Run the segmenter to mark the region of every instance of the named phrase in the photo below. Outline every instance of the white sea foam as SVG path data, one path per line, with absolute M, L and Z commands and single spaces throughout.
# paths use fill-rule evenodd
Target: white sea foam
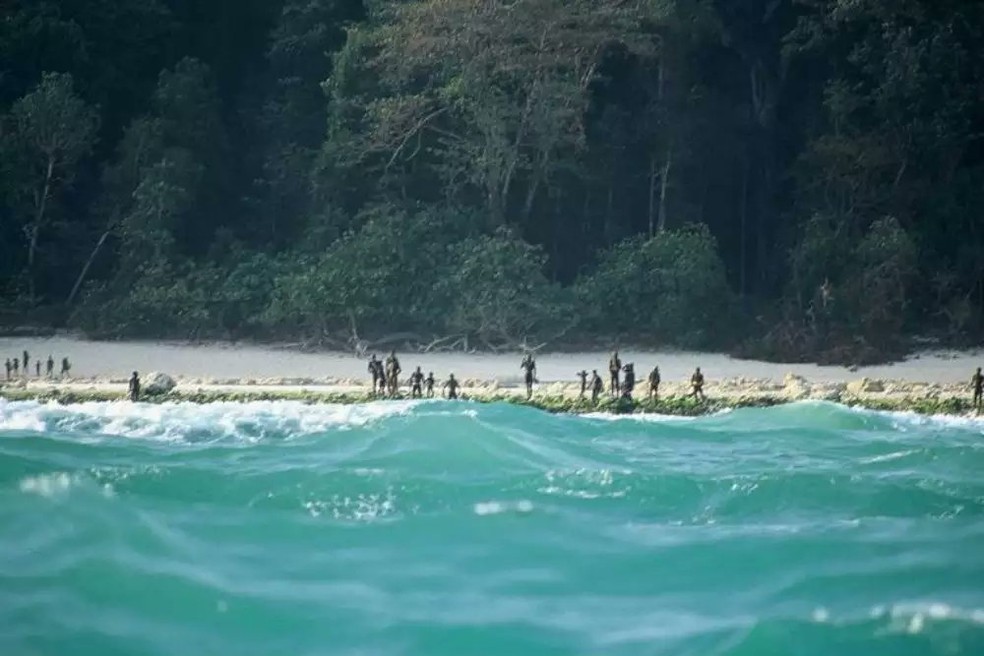
M 873 464 L 893 461 L 912 455 L 918 452 L 917 450 L 914 449 L 910 450 L 905 450 L 861 459 L 859 463 L 866 464 Z
M 36 402 L 10 402 L 0 398 L 0 429 L 12 431 L 44 432 L 45 424 L 39 410 L 43 406 Z
M 966 415 L 961 416 L 944 414 L 926 415 L 911 411 L 891 411 L 875 410 L 859 407 L 838 406 L 847 411 L 862 415 L 888 418 L 896 430 L 905 431 L 915 428 L 922 428 L 934 426 L 975 430 L 984 434 L 984 416 Z
M 953 606 L 942 602 L 931 601 L 900 602 L 892 606 L 888 613 L 892 619 L 908 621 L 914 617 L 919 616 L 924 619 L 939 620 L 959 620 L 984 625 L 984 609 L 970 609 Z
M 393 490 L 389 488 L 385 492 L 361 494 L 350 496 L 336 494 L 326 499 L 316 499 L 305 501 L 302 505 L 311 517 L 316 518 L 324 516 L 337 520 L 368 523 L 393 517 L 399 514 L 396 497 Z
M 533 511 L 534 507 L 532 502 L 527 500 L 522 500 L 515 502 L 488 501 L 476 503 L 473 508 L 474 513 L 480 516 L 495 515 L 512 512 L 522 514 L 527 514 Z
M 887 629 L 891 632 L 917 634 L 921 633 L 929 623 L 950 621 L 967 622 L 978 625 L 984 625 L 984 609 L 970 608 L 962 608 L 935 601 L 917 601 L 915 602 L 901 602 L 888 607 L 880 605 L 872 608 L 869 613 L 869 617 L 875 620 L 886 619 L 889 625 Z
M 972 416 L 966 415 L 962 416 L 948 415 L 921 415 L 917 413 L 908 411 L 896 411 L 883 413 L 893 419 L 893 426 L 898 429 L 933 426 L 968 429 L 984 434 L 984 416 Z
M 57 472 L 26 477 L 20 481 L 19 488 L 21 492 L 51 498 L 65 493 L 71 488 L 75 481 L 72 476 L 64 472 Z
M 623 414 L 619 415 L 599 412 L 593 412 L 580 415 L 581 417 L 589 419 L 615 422 L 622 421 L 629 421 L 649 423 L 678 422 L 687 422 L 694 421 L 697 417 L 691 417 L 659 414 L 655 413 Z
M 0 401 L 0 430 L 42 432 L 73 432 L 91 435 L 125 437 L 169 441 L 207 441 L 232 438 L 248 441 L 258 441 L 269 435 L 286 436 L 302 436 L 333 430 L 344 430 L 364 426 L 386 418 L 408 414 L 419 402 L 413 401 L 377 402 L 363 404 L 310 405 L 289 401 L 236 403 L 230 402 L 203 404 L 186 403 L 136 404 L 125 402 L 91 402 L 69 405 L 50 403 Z

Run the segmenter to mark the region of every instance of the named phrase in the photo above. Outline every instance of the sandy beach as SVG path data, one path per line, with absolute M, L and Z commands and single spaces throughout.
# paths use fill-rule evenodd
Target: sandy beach
M 177 381 L 179 390 L 224 390 L 237 388 L 352 392 L 366 388 L 366 361 L 351 354 L 301 352 L 284 347 L 216 343 L 200 345 L 154 342 L 91 342 L 68 336 L 45 338 L 0 338 L 0 358 L 13 357 L 27 350 L 32 358 L 31 376 L 12 383 L 19 388 L 123 389 L 130 371 L 167 373 Z M 845 367 L 773 363 L 736 359 L 724 354 L 687 352 L 645 352 L 628 350 L 620 352 L 623 362 L 634 362 L 640 384 L 654 364 L 661 368 L 664 394 L 683 394 L 695 365 L 701 367 L 707 378 L 707 393 L 722 396 L 780 394 L 793 398 L 833 398 L 846 391 L 856 396 L 969 396 L 969 380 L 975 368 L 984 364 L 984 351 L 925 351 L 898 363 L 851 370 Z M 471 390 L 519 391 L 521 381 L 520 354 L 399 353 L 405 374 L 417 366 L 443 380 L 451 371 Z M 537 355 L 539 391 L 552 394 L 578 394 L 577 371 L 597 369 L 606 380 L 607 352 L 584 352 L 580 353 L 546 353 Z M 50 353 L 58 363 L 64 355 L 72 361 L 71 377 L 64 381 L 37 380 L 33 375 L 34 358 L 46 359 Z

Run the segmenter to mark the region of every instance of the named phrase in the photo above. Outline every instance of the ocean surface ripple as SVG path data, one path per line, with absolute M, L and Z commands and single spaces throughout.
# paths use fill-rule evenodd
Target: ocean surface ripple
M 436 402 L 385 402 L 348 406 L 310 406 L 286 402 L 211 405 L 95 403 L 67 406 L 0 401 L 0 655 L 455 655 L 884 655 L 984 655 L 984 421 L 863 411 L 822 403 L 805 403 L 764 410 L 740 410 L 697 419 L 553 415 L 515 406 Z

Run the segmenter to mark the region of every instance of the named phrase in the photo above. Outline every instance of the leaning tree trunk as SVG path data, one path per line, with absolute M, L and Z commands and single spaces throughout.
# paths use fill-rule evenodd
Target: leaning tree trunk
M 35 284 L 34 277 L 35 261 L 40 230 L 44 220 L 55 163 L 54 158 L 49 157 L 42 193 L 38 199 L 35 219 L 28 231 L 28 237 L 27 277 L 29 288 L 29 296 L 33 300 L 35 296 Z
M 749 163 L 746 155 L 743 161 L 743 169 L 740 212 L 740 294 L 744 297 L 747 293 L 747 238 L 748 198 L 749 176 Z
M 109 227 L 102 234 L 91 252 L 80 273 L 66 301 L 66 305 L 71 306 L 79 290 L 84 282 L 90 268 L 113 228 Z
M 657 168 L 656 158 L 653 155 L 650 159 L 649 190 L 648 216 L 649 236 L 651 240 L 655 234 L 655 223 L 656 219 L 655 214 L 656 210 L 655 201 L 656 188 Z
M 660 190 L 659 213 L 658 232 L 662 233 L 666 230 L 667 220 L 667 201 L 669 180 L 673 163 L 673 146 L 671 141 L 668 149 L 665 163 L 663 169 Z

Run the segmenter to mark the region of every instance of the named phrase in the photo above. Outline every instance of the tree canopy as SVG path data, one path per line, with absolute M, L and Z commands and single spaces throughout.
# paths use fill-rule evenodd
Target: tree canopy
M 519 0 L 12 0 L 0 14 L 0 321 L 45 321 L 102 336 L 257 338 L 350 347 L 390 339 L 496 348 L 534 343 L 637 343 L 726 348 L 777 358 L 857 362 L 894 355 L 915 335 L 979 344 L 984 315 L 984 5 L 953 0 Z

